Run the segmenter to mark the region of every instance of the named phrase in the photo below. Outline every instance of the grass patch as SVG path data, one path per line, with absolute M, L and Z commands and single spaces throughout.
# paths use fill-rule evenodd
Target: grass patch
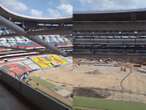
M 62 89 L 62 88 L 58 86 L 53 84 L 47 80 L 45 79 L 41 79 L 40 77 L 34 76 L 32 78 L 31 76 L 31 81 L 29 81 L 29 84 L 33 86 L 33 88 L 34 88 L 47 95 L 48 95 L 48 96 L 53 98 L 59 102 L 60 102 L 68 106 L 72 106 L 72 104 L 70 100 L 66 99 L 62 96 L 61 95 L 56 93 L 58 90 Z
M 76 96 L 78 97 L 74 97 L 73 106 L 74 110 L 93 110 L 91 109 L 96 110 L 146 110 L 146 104 L 138 103 L 127 102 L 121 101 L 116 101 L 101 99 L 96 98 L 82 97 Z
M 39 84 L 38 85 L 39 88 L 40 86 L 48 89 L 51 90 L 55 91 L 59 89 L 59 87 L 58 87 L 55 85 L 54 85 L 46 80 L 41 79 L 38 77 L 31 77 L 33 83 Z

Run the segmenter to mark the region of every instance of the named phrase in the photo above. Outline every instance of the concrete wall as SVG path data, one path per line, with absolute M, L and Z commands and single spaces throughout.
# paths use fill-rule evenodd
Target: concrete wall
M 1 72 L 1 75 L 0 80 L 1 80 L 5 83 L 12 88 L 21 95 L 25 97 L 28 101 L 32 102 L 32 104 L 36 105 L 38 107 L 42 110 L 71 110 L 71 107 L 60 102 L 54 99 L 52 98 L 54 97 L 50 97 L 36 90 L 35 90 L 24 83 L 19 81 L 19 80 L 16 79 L 7 74 Z

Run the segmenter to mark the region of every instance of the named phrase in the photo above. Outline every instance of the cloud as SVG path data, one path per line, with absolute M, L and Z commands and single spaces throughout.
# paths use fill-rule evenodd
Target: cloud
M 98 11 L 103 10 L 110 10 L 123 9 L 121 10 L 126 9 L 133 9 L 142 8 L 146 8 L 146 0 L 79 0 L 80 4 L 81 5 L 83 10 L 98 10 L 96 11 L 100 10 Z M 80 10 L 80 7 L 78 7 L 74 10 L 78 10 L 76 11 Z
M 28 10 L 30 8 L 26 7 L 28 6 L 23 3 L 16 0 L 0 0 L 0 3 L 6 7 L 7 8 L 12 10 L 10 11 L 13 11 L 17 13 L 22 13 Z
M 47 10 L 50 18 L 54 18 L 61 17 L 61 13 L 58 11 L 60 10 L 58 10 L 54 8 L 55 9 L 51 8 L 47 8 L 49 9 Z
M 146 8 L 146 0 L 59 0 L 56 2 L 57 0 L 48 0 L 50 1 L 46 0 L 44 3 L 44 5 L 46 9 L 42 9 L 42 7 L 40 6 L 37 7 L 37 9 L 33 7 L 33 5 L 32 4 L 28 5 L 25 4 L 27 3 L 20 1 L 22 0 L 0 0 L 0 3 L 4 5 L 6 7 L 12 11 L 25 15 L 24 14 L 31 16 L 42 17 L 51 17 L 51 18 L 55 17 L 68 16 L 72 16 L 73 10 L 78 11 L 89 11 L 93 10 L 97 11 L 106 10 L 116 10 L 133 9 L 142 8 Z M 39 5 L 39 2 L 36 2 L 36 5 Z M 35 2 L 35 0 L 31 0 L 34 2 Z M 43 3 L 42 4 L 40 5 L 43 5 Z
M 47 9 L 49 16 L 50 17 L 52 18 L 57 17 L 70 16 L 72 16 L 73 10 L 73 8 L 71 4 L 67 3 L 67 2 L 62 0 L 62 2 L 58 5 L 55 7 L 48 8 L 48 11 Z
M 47 9 L 48 8 L 44 9 L 40 8 L 41 6 L 40 6 L 36 9 L 37 8 L 34 8 L 32 4 L 28 5 L 24 2 L 23 2 L 20 0 L 0 0 L 0 3 L 10 10 L 16 13 L 18 13 L 22 15 L 32 16 L 37 17 L 48 17 L 52 18 L 57 17 L 72 16 L 73 8 L 71 4 L 71 3 L 68 2 L 68 0 L 57 0 L 60 2 L 55 2 L 54 0 L 50 0 L 49 2 L 46 2 L 44 6 L 46 6 L 43 8 L 48 7 L 50 7 Z M 36 4 L 37 5 L 39 5 L 38 2 L 36 2 Z M 35 0 L 33 0 L 34 2 L 36 1 Z M 46 4 L 48 3 L 48 6 Z M 43 5 L 43 3 L 41 4 L 42 5 Z
M 31 9 L 30 12 L 31 16 L 38 17 L 43 17 L 43 12 L 39 10 L 33 9 Z
M 65 14 L 70 15 L 72 14 L 73 10 L 73 8 L 71 4 L 62 4 L 56 8 L 60 9 L 59 10 L 64 12 Z
M 17 0 L 0 0 L 0 3 L 6 7 L 7 8 L 16 13 L 18 13 L 24 15 L 24 13 L 30 16 L 37 17 L 43 17 L 43 12 L 39 10 L 35 9 L 33 9 L 29 7 L 24 3 Z

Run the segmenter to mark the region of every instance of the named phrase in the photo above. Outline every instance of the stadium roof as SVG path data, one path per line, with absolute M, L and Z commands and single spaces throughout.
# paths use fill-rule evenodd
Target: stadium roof
M 0 5 L 0 15 L 8 19 L 11 18 L 12 21 L 16 21 L 31 22 L 32 21 L 33 22 L 46 23 L 44 22 L 51 23 L 70 23 L 72 21 L 72 17 L 67 17 L 53 18 L 39 18 L 27 16 L 22 15 L 18 14 L 15 13 L 11 11 L 4 7 L 5 6 Z
M 77 21 L 126 21 L 141 20 L 146 20 L 146 9 L 134 9 L 132 10 L 118 10 L 102 11 L 82 11 L 74 12 L 74 20 Z

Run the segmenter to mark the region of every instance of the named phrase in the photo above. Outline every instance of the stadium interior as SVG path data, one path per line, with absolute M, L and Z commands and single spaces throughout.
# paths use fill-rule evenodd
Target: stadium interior
M 101 12 L 75 12 L 71 18 L 51 19 L 35 19 L 13 14 L 8 11 L 2 6 L 0 6 L 0 65 L 1 81 L 13 90 L 24 97 L 26 97 L 26 100 L 42 110 L 97 110 L 146 110 L 146 56 L 145 58 L 146 52 L 146 19 L 145 10 L 133 10 Z

